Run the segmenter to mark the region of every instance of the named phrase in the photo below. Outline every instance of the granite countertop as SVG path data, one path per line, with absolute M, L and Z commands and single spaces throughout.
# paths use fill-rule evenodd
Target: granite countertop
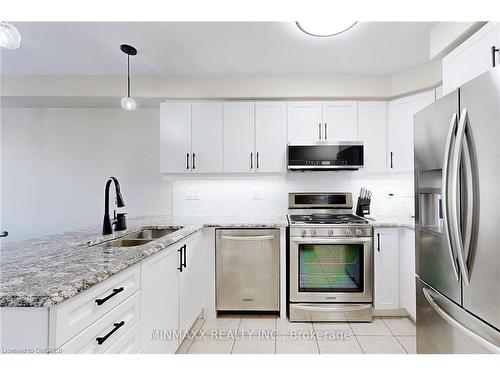
M 413 230 L 415 230 L 415 218 L 408 216 L 385 215 L 385 216 L 379 215 L 381 216 L 370 216 L 366 217 L 369 221 L 370 224 L 374 227 L 401 227 Z
M 271 215 L 255 217 L 190 217 L 146 216 L 128 220 L 128 229 L 106 236 L 102 236 L 98 227 L 72 231 L 14 243 L 3 246 L 0 252 L 0 307 L 8 306 L 15 307 L 46 307 L 55 305 L 76 295 L 117 273 L 124 270 L 176 242 L 205 227 L 236 227 L 240 228 L 265 227 L 285 227 L 289 224 L 285 215 Z M 105 247 L 98 244 L 144 229 L 180 227 L 184 227 L 162 238 L 140 246 L 124 248 Z

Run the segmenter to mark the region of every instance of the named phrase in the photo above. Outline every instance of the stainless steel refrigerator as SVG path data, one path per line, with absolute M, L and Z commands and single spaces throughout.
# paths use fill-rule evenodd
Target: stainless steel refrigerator
M 416 275 L 417 299 L 417 353 L 500 353 L 500 71 L 497 67 L 473 80 L 416 114 L 414 120 L 415 154 Z

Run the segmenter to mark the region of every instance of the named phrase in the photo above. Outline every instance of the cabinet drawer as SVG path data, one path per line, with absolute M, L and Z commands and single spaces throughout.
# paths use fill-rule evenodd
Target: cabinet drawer
M 70 339 L 103 316 L 140 289 L 140 267 L 137 265 L 112 277 L 93 287 L 78 296 L 72 298 L 55 307 L 51 313 L 51 322 L 53 337 L 53 346 L 61 346 Z
M 106 354 L 136 354 L 140 352 L 141 348 L 141 339 L 140 322 L 137 322 L 134 326 L 127 331 L 119 338 L 116 341 L 106 352 Z
M 62 353 L 66 354 L 93 353 L 103 353 L 113 346 L 119 339 L 125 335 L 130 328 L 133 328 L 135 324 L 139 322 L 140 316 L 140 291 L 129 298 L 75 337 L 62 346 Z M 101 343 L 97 342 L 100 337 Z

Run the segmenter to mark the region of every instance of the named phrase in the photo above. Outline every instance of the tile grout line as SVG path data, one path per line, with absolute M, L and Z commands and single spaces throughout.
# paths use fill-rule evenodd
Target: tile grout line
M 355 332 L 351 325 L 351 322 L 347 322 L 349 326 L 353 333 L 353 335 L 360 348 L 362 352 L 362 354 L 366 354 L 363 347 L 362 346 L 359 341 L 356 334 L 355 333 Z
M 391 329 L 387 323 L 386 323 L 384 319 L 381 318 L 384 324 L 388 329 L 391 333 L 398 343 L 403 349 L 405 352 L 405 353 L 409 354 L 405 347 L 403 346 L 395 334 Z

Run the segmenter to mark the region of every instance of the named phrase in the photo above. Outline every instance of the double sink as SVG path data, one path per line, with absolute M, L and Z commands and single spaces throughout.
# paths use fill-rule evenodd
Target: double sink
M 159 229 L 143 229 L 137 232 L 129 234 L 120 238 L 102 243 L 98 244 L 99 245 L 107 248 L 112 247 L 132 247 L 136 246 L 143 245 L 157 239 L 161 238 L 170 234 L 184 227 L 169 227 L 171 228 Z

